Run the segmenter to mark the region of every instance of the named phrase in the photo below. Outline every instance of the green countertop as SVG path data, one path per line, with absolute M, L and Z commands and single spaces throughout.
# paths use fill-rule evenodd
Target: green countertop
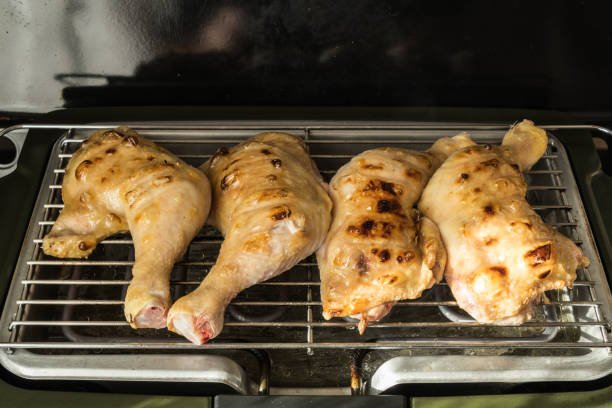
M 525 394 L 503 395 L 490 396 L 490 395 L 477 396 L 445 397 L 419 397 L 411 399 L 411 406 L 415 408 L 481 408 L 485 407 L 522 408 L 557 408 L 566 407 L 587 408 L 612 407 L 612 387 L 609 387 L 599 390 L 584 392 L 550 393 L 552 394 Z
M 0 381 L 0 407 L 21 408 L 34 408 L 38 407 L 51 408 L 146 408 L 164 408 L 169 407 L 192 408 L 206 408 L 212 406 L 210 397 L 175 396 L 95 393 L 85 392 L 69 392 L 25 390 Z

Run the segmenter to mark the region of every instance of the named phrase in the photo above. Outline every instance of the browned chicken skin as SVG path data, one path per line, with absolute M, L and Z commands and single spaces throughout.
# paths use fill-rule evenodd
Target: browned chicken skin
M 91 135 L 74 154 L 67 166 L 62 186 L 63 209 L 52 229 L 43 240 L 43 252 L 56 257 L 86 258 L 102 239 L 119 232 L 131 231 L 135 249 L 135 261 L 132 272 L 133 278 L 128 288 L 124 309 L 126 318 L 133 328 L 147 327 L 161 328 L 166 326 L 166 315 L 170 305 L 169 276 L 174 264 L 182 255 L 193 238 L 203 226 L 210 208 L 210 184 L 202 172 L 188 165 L 164 149 L 138 135 L 135 131 L 125 127 L 112 130 L 101 130 Z
M 571 286 L 576 277 L 576 268 L 588 265 L 588 261 L 572 241 L 546 225 L 525 200 L 527 188 L 521 172 L 530 168 L 544 153 L 547 145 L 546 132 L 525 120 L 512 128 L 505 136 L 501 147 L 471 143 L 465 148 L 451 154 L 432 177 L 425 189 L 418 208 L 439 226 L 448 254 L 445 278 L 459 305 L 479 322 L 499 324 L 519 324 L 532 317 L 534 303 L 539 302 L 544 291 Z M 439 140 L 438 145 L 444 145 L 445 140 Z
M 192 293 L 176 301 L 168 314 L 168 328 L 197 344 L 201 344 L 218 335 L 223 325 L 225 307 L 240 291 L 284 272 L 316 250 L 323 241 L 329 227 L 331 216 L 331 201 L 325 190 L 324 184 L 301 139 L 285 133 L 262 133 L 230 149 L 220 149 L 210 161 L 204 164 L 203 168 L 210 178 L 213 188 L 213 205 L 209 222 L 220 230 L 225 238 L 216 262 L 200 286 Z
M 321 295 L 323 306 L 323 315 L 327 319 L 337 316 L 357 315 L 360 320 L 359 331 L 363 333 L 368 321 L 376 321 L 388 313 L 394 303 L 402 299 L 415 299 L 442 278 L 446 260 L 446 255 L 437 227 L 428 218 L 422 218 L 418 221 L 414 205 L 439 161 L 433 154 L 394 148 L 379 148 L 360 153 L 337 172 L 330 184 L 330 193 L 334 203 L 334 214 L 332 226 L 325 242 L 317 252 L 318 261 L 321 277 Z

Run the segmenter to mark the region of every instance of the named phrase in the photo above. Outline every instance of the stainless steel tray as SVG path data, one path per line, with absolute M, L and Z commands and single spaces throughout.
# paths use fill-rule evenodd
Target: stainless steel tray
M 386 319 L 369 327 L 364 336 L 359 336 L 352 323 L 339 319 L 325 321 L 321 315 L 318 273 L 314 257 L 309 257 L 284 275 L 244 291 L 230 306 L 222 336 L 203 346 L 195 346 L 166 331 L 132 331 L 123 319 L 122 301 L 133 261 L 133 247 L 129 235 L 105 239 L 88 260 L 60 260 L 43 255 L 40 242 L 61 210 L 61 184 L 65 165 L 83 139 L 94 129 L 110 127 L 118 124 L 79 125 L 24 125 L 4 130 L 8 133 L 35 127 L 66 129 L 52 151 L 0 322 L 0 362 L 15 374 L 29 378 L 52 378 L 222 382 L 244 393 L 254 392 L 256 375 L 234 354 L 238 350 L 259 350 L 274 356 L 274 368 L 282 374 L 297 362 L 315 367 L 330 363 L 330 377 L 343 373 L 350 377 L 348 360 L 338 357 L 335 364 L 327 362 L 330 353 L 360 353 L 360 371 L 370 393 L 377 393 L 402 382 L 543 381 L 597 378 L 612 372 L 610 329 L 612 299 L 564 147 L 554 135 L 568 127 L 547 126 L 551 140 L 546 154 L 526 176 L 529 185 L 528 200 L 543 218 L 578 243 L 591 261 L 591 267 L 579 270 L 575 288 L 549 292 L 550 303 L 539 306 L 537 318 L 520 326 L 495 326 L 478 324 L 461 313 L 444 282 L 417 300 L 400 302 Z M 263 130 L 282 130 L 304 137 L 324 177 L 328 180 L 339 166 L 364 149 L 388 145 L 424 150 L 438 138 L 467 129 L 477 141 L 498 143 L 508 126 L 487 126 L 471 124 L 357 123 L 320 122 L 212 123 L 137 123 L 127 124 L 197 167 L 219 147 L 232 145 Z M 222 238 L 214 229 L 205 226 L 176 267 L 171 278 L 174 298 L 194 288 L 213 264 Z M 346 393 L 346 387 L 323 381 L 314 384 Z

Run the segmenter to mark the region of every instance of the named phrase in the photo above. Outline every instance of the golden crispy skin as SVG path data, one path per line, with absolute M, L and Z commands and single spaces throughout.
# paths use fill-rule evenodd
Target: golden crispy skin
M 337 316 L 359 315 L 360 320 L 359 328 L 362 333 L 368 321 L 378 320 L 388 312 L 394 302 L 403 299 L 414 299 L 441 279 L 445 267 L 446 255 L 437 227 L 426 217 L 417 222 L 413 206 L 438 163 L 436 157 L 432 154 L 393 148 L 380 148 L 362 152 L 340 169 L 330 182 L 330 194 L 334 203 L 334 214 L 332 226 L 325 242 L 317 252 L 317 256 L 321 277 L 321 295 L 323 306 L 323 315 L 327 319 Z
M 201 344 L 219 334 L 223 325 L 223 316 L 226 306 L 240 291 L 282 273 L 316 250 L 322 242 L 329 227 L 331 216 L 331 201 L 326 191 L 325 186 L 301 139 L 285 133 L 262 133 L 230 149 L 221 148 L 203 167 L 210 179 L 213 187 L 213 205 L 209 222 L 217 227 L 225 237 L 216 263 L 199 287 L 192 293 L 178 300 L 169 311 L 168 328 L 197 344 Z
M 102 239 L 119 232 L 131 231 L 135 249 L 135 263 L 132 270 L 133 278 L 128 288 L 124 306 L 126 318 L 133 327 L 165 327 L 167 311 L 170 303 L 169 278 L 173 265 L 205 222 L 210 206 L 210 184 L 202 172 L 188 165 L 167 151 L 144 138 L 126 127 L 112 130 L 100 130 L 91 135 L 74 154 L 67 166 L 62 186 L 64 208 L 50 232 L 43 240 L 43 249 L 46 254 L 58 257 L 86 258 Z
M 439 226 L 448 254 L 448 259 L 445 277 L 459 305 L 479 322 L 501 324 L 519 324 L 532 317 L 534 302 L 539 301 L 544 291 L 571 286 L 576 277 L 576 268 L 589 263 L 573 242 L 544 223 L 525 199 L 527 187 L 521 172 L 531 167 L 544 153 L 547 143 L 546 133 L 528 121 L 523 121 L 507 133 L 501 147 L 475 144 L 451 154 L 432 177 L 425 189 L 418 208 Z

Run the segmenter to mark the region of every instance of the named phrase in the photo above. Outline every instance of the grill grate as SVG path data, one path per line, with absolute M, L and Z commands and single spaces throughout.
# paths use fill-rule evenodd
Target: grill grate
M 550 350 L 612 347 L 610 337 L 611 296 L 564 149 L 554 136 L 563 127 L 549 127 L 550 141 L 546 154 L 526 176 L 529 185 L 528 200 L 545 221 L 575 241 L 592 261 L 591 267 L 579 270 L 574 288 L 548 292 L 549 302 L 539 306 L 536 319 L 519 326 L 492 326 L 474 322 L 458 308 L 446 284 L 442 282 L 416 300 L 399 302 L 384 320 L 370 325 L 362 337 L 357 333 L 354 322 L 337 319 L 326 321 L 322 318 L 317 265 L 313 255 L 281 276 L 246 290 L 235 299 L 226 314 L 224 332 L 205 346 L 195 346 L 165 330 L 131 330 L 123 318 L 122 305 L 134 257 L 130 235 L 111 237 L 102 241 L 88 260 L 64 260 L 48 257 L 41 252 L 42 238 L 50 229 L 62 208 L 61 185 L 67 162 L 92 129 L 112 126 L 54 126 L 67 130 L 53 150 L 16 270 L 2 320 L 1 347 L 36 349 L 132 349 L 141 352 L 156 349 L 172 350 L 259 349 L 304 349 L 310 355 L 317 349 L 513 349 Z M 324 178 L 328 181 L 338 167 L 363 150 L 388 145 L 420 150 L 427 148 L 437 137 L 454 134 L 454 128 L 469 131 L 478 142 L 499 143 L 506 127 L 477 126 L 441 127 L 398 125 L 241 125 L 134 125 L 140 133 L 168 149 L 190 164 L 198 166 L 222 146 L 230 146 L 263 130 L 281 130 L 303 136 Z M 172 292 L 175 299 L 195 288 L 214 263 L 222 238 L 213 228 L 205 227 L 191 244 L 183 259 L 175 265 L 172 277 Z

